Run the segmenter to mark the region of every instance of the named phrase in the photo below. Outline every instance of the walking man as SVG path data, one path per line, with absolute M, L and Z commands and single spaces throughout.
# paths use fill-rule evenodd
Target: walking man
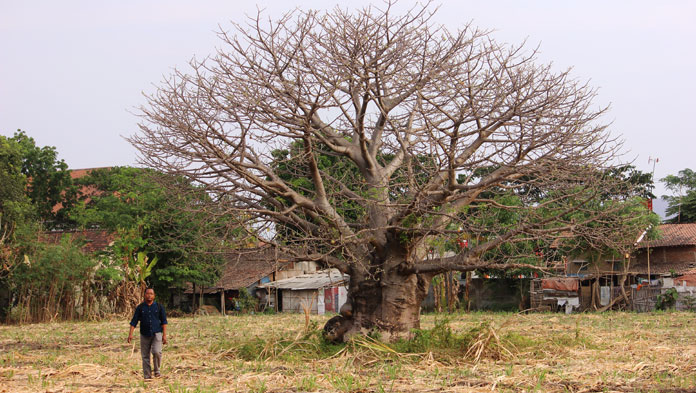
M 142 360 L 142 367 L 145 380 L 151 380 L 153 376 L 151 371 L 154 371 L 154 377 L 157 378 L 161 376 L 160 369 L 163 344 L 167 344 L 166 330 L 167 324 L 165 309 L 158 303 L 154 301 L 155 297 L 154 289 L 148 287 L 145 292 L 145 298 L 144 302 L 137 306 L 130 324 L 130 330 L 127 342 L 131 343 L 134 330 L 140 320 L 140 345 Z M 150 354 L 152 354 L 153 361 L 151 370 Z

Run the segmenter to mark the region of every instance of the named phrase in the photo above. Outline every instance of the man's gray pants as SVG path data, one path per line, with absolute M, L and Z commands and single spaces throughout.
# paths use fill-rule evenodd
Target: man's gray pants
M 156 377 L 160 377 L 160 369 L 162 350 L 162 333 L 160 332 L 150 337 L 140 335 L 140 345 L 144 378 L 148 379 L 152 377 L 150 359 L 150 354 L 152 354 L 152 368 Z

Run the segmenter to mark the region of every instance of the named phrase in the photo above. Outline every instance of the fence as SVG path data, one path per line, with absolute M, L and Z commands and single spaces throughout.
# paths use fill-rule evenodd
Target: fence
M 657 286 L 653 286 L 649 287 L 645 287 L 638 290 L 635 288 L 631 288 L 631 297 L 633 305 L 633 310 L 637 312 L 647 312 L 652 311 L 656 309 L 657 298 L 661 291 L 661 287 Z

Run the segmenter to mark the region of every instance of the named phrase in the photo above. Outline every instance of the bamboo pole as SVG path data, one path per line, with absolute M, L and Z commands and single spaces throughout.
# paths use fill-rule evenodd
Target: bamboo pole
M 224 287 L 221 291 L 221 313 L 224 317 L 226 315 L 225 310 L 225 294 Z

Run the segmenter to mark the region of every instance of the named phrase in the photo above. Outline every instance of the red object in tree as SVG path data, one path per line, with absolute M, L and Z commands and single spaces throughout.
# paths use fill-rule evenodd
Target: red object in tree
M 653 211 L 653 203 L 652 199 L 648 198 L 641 203 L 650 211 Z

